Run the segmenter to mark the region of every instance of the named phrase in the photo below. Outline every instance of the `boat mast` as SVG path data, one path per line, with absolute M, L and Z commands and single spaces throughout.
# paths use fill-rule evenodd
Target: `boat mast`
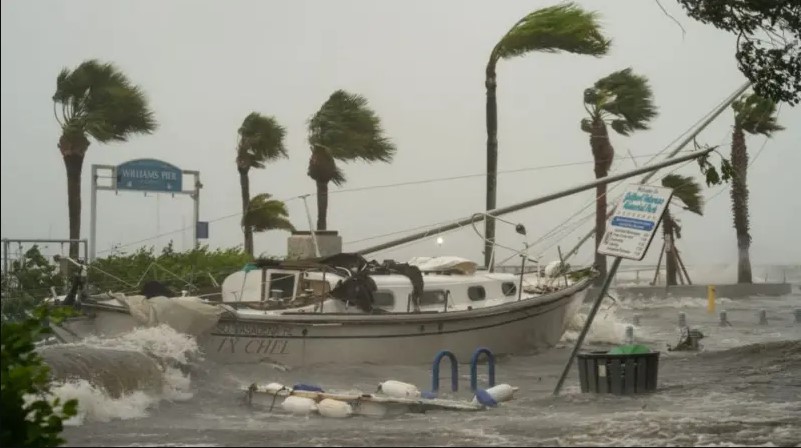
M 509 206 L 491 210 L 485 213 L 475 214 L 469 217 L 425 231 L 416 233 L 412 235 L 395 239 L 387 242 L 356 251 L 356 253 L 364 255 L 408 243 L 477 222 L 484 220 L 487 215 L 500 216 L 545 203 L 594 188 L 598 186 L 629 178 L 644 173 L 650 172 L 704 156 L 710 153 L 715 148 L 710 148 L 667 160 L 651 166 L 647 166 L 623 173 L 598 179 L 584 184 Z
M 751 86 L 751 82 L 746 82 L 740 87 L 717 108 L 713 112 L 698 128 L 687 136 L 667 157 L 669 159 L 673 157 L 677 154 L 686 146 L 726 109 L 732 103 L 748 88 Z M 564 255 L 564 259 L 566 260 L 575 255 L 578 251 L 595 233 L 595 225 L 591 230 L 569 251 Z M 640 180 L 640 184 L 645 184 L 658 172 L 655 170 L 646 175 Z M 607 219 L 613 214 L 617 207 L 615 204 L 607 214 Z

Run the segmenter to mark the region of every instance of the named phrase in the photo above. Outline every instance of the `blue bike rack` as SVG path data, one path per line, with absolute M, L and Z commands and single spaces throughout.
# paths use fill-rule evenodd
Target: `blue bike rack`
M 495 387 L 495 357 L 489 349 L 481 347 L 475 351 L 471 359 L 471 389 L 474 393 L 477 389 L 477 363 L 483 353 L 487 356 L 489 372 L 489 387 Z
M 458 363 L 455 355 L 451 352 L 447 350 L 443 350 L 438 353 L 434 359 L 432 369 L 432 391 L 435 395 L 439 389 L 439 370 L 442 358 L 446 356 L 450 359 L 451 369 L 451 388 L 454 393 L 458 390 Z

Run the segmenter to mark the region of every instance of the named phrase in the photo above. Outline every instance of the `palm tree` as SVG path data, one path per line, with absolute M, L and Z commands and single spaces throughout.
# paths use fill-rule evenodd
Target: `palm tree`
M 665 242 L 666 270 L 667 285 L 677 285 L 677 276 L 679 256 L 675 241 L 681 238 L 681 227 L 670 212 L 672 201 L 676 199 L 682 203 L 684 209 L 699 215 L 703 215 L 703 202 L 700 185 L 691 177 L 672 174 L 668 174 L 662 180 L 662 186 L 673 189 L 673 195 L 671 202 L 665 210 L 662 220 L 663 235 Z
M 345 176 L 335 162 L 337 160 L 347 162 L 358 160 L 369 162 L 381 161 L 387 163 L 391 162 L 397 148 L 384 134 L 379 117 L 368 106 L 367 101 L 363 96 L 340 90 L 336 90 L 309 121 L 308 130 L 312 154 L 310 158 L 307 175 L 316 181 L 318 210 L 317 230 L 327 230 L 328 183 L 333 181 L 335 185 L 340 186 L 346 181 Z
M 272 117 L 266 117 L 252 111 L 244 120 L 238 131 L 238 138 L 236 163 L 240 178 L 243 215 L 247 213 L 251 202 L 249 187 L 249 170 L 253 168 L 264 168 L 266 163 L 282 157 L 289 158 L 284 145 L 285 129 Z M 244 248 L 246 253 L 253 257 L 253 238 L 252 227 L 243 225 L 244 241 Z
M 81 209 L 81 175 L 84 158 L 90 144 L 89 136 L 100 143 L 125 142 L 133 134 L 150 134 L 158 127 L 141 89 L 133 85 L 114 65 L 89 59 L 71 71 L 65 67 L 58 75 L 53 99 L 55 117 L 62 130 L 58 145 L 66 167 L 69 217 L 69 238 L 75 240 L 80 239 Z M 73 242 L 70 246 L 70 257 L 78 257 L 78 244 Z
M 734 171 L 731 193 L 733 215 L 738 247 L 738 283 L 752 283 L 752 276 L 749 251 L 751 240 L 749 229 L 748 196 L 747 179 L 748 157 L 744 133 L 764 135 L 769 138 L 774 132 L 785 129 L 778 124 L 776 115 L 777 105 L 772 101 L 761 97 L 755 94 L 745 95 L 731 105 L 735 113 L 735 124 L 732 137 L 731 156 L 732 167 Z
M 284 202 L 272 199 L 270 194 L 263 193 L 254 197 L 249 202 L 248 207 L 243 215 L 242 221 L 242 225 L 252 236 L 252 232 L 264 232 L 272 230 L 283 230 L 294 231 L 295 229 L 288 218 L 288 213 Z
M 584 106 L 589 116 L 581 120 L 581 129 L 590 134 L 590 144 L 594 159 L 594 170 L 596 178 L 607 177 L 614 158 L 614 150 L 609 138 L 607 123 L 620 135 L 627 136 L 635 131 L 648 129 L 648 122 L 657 115 L 657 110 L 653 103 L 653 96 L 647 80 L 644 76 L 634 75 L 629 67 L 611 74 L 597 81 L 594 86 L 584 91 Z M 605 233 L 607 204 L 606 185 L 599 185 L 596 189 L 596 248 Z M 601 273 L 601 282 L 606 273 L 606 257 L 596 253 L 594 262 Z
M 486 103 L 487 152 L 486 207 L 488 211 L 496 208 L 496 200 L 498 145 L 497 137 L 496 64 L 502 59 L 509 59 L 532 52 L 556 53 L 560 51 L 577 54 L 599 56 L 606 54 L 611 42 L 601 34 L 596 13 L 585 11 L 571 2 L 535 10 L 520 20 L 500 39 L 491 52 L 485 73 Z M 495 234 L 495 219 L 487 218 L 485 224 L 485 264 L 489 268 Z

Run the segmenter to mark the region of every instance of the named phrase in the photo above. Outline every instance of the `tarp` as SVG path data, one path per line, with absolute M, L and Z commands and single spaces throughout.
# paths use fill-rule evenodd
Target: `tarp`
M 142 295 L 124 296 L 126 295 L 115 295 L 115 299 L 127 307 L 131 315 L 142 325 L 152 327 L 165 324 L 182 333 L 198 336 L 214 328 L 224 310 L 216 305 L 208 304 L 195 297 L 175 297 L 169 298 L 162 296 L 153 297 L 149 299 Z
M 443 256 L 439 257 L 415 257 L 409 260 L 408 264 L 416 266 L 423 272 L 438 271 L 457 271 L 469 275 L 475 273 L 477 268 L 477 263 L 465 258 L 453 256 Z

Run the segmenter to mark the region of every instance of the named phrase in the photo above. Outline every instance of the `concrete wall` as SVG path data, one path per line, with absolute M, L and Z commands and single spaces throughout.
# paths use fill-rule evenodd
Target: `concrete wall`
M 287 259 L 303 259 L 316 258 L 314 243 L 310 231 L 296 231 L 288 238 L 287 245 Z M 321 257 L 334 255 L 342 252 L 342 240 L 337 231 L 316 231 L 315 234 L 319 248 Z
M 684 297 L 707 298 L 707 284 L 703 285 L 686 285 L 672 286 L 668 288 L 664 286 L 628 286 L 613 287 L 610 292 L 613 296 L 621 298 L 654 297 Z M 789 283 L 756 283 L 752 284 L 716 284 L 716 296 L 732 299 L 742 299 L 757 296 L 781 296 L 791 294 L 793 286 Z M 598 289 L 593 287 L 587 297 L 591 302 L 597 296 Z

